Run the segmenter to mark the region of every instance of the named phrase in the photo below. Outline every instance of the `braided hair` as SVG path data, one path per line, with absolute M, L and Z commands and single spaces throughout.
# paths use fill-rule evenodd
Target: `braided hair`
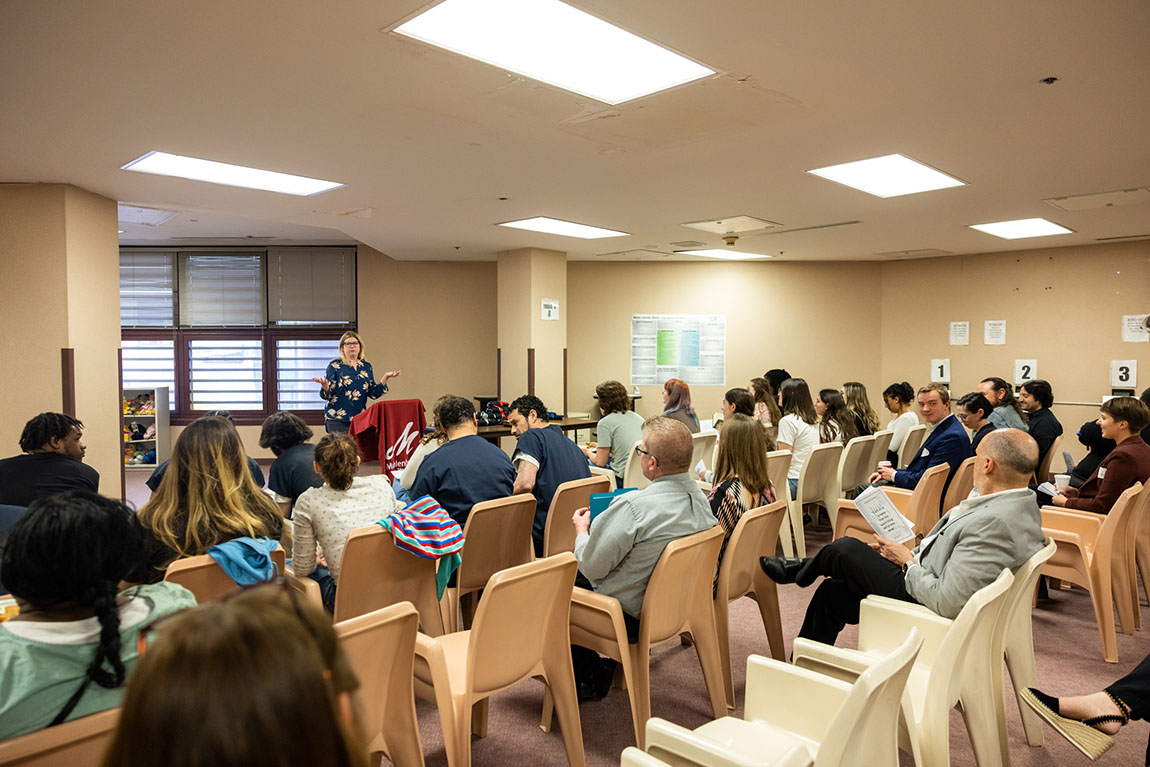
M 121 655 L 120 619 L 117 607 L 118 585 L 139 562 L 143 549 L 139 534 L 131 521 L 131 511 L 122 503 L 86 490 L 73 490 L 38 498 L 9 531 L 0 560 L 0 579 L 13 595 L 37 610 L 91 608 L 100 626 L 98 646 L 94 657 L 86 672 L 86 678 L 105 688 L 118 688 L 125 680 L 125 668 Z

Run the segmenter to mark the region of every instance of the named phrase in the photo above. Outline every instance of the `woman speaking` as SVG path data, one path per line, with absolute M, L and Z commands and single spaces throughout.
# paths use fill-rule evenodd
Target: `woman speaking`
M 377 398 L 388 391 L 387 380 L 400 375 L 401 371 L 391 371 L 383 374 L 381 382 L 376 382 L 371 364 L 363 359 L 364 349 L 362 341 L 355 331 L 346 331 L 340 339 L 340 357 L 331 361 L 328 366 L 324 378 L 312 378 L 321 385 L 322 396 L 327 402 L 325 413 L 325 428 L 328 433 L 348 433 L 351 419 L 366 409 L 368 398 Z

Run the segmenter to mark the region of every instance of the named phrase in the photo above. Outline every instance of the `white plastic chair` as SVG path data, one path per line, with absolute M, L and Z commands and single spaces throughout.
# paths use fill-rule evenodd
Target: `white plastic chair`
M 836 507 L 839 496 L 837 485 L 837 471 L 843 446 L 840 442 L 818 445 L 809 455 L 800 472 L 796 497 L 792 500 L 787 493 L 791 526 L 784 524 L 780 536 L 785 554 L 791 556 L 806 557 L 806 550 L 802 511 L 804 505 L 821 503 L 829 509 Z M 794 535 L 793 545 L 790 534 L 791 530 Z
M 919 450 L 926 439 L 928 426 L 921 424 L 910 428 L 898 453 L 898 464 L 896 468 L 900 469 L 905 468 Z
M 718 432 L 713 430 L 703 430 L 692 435 L 693 450 L 691 464 L 692 470 L 697 464 L 701 459 L 707 468 L 713 470 L 715 466 L 714 457 L 719 436 Z
M 710 751 L 733 754 L 730 758 L 770 764 L 795 757 L 790 753 L 796 746 L 804 750 L 814 767 L 895 767 L 898 763 L 898 728 L 900 701 L 923 641 L 922 634 L 913 628 L 891 652 L 875 662 L 850 682 L 759 656 L 748 657 L 745 720 L 725 716 L 691 731 L 657 718 L 647 721 L 647 751 L 657 756 L 686 754 L 689 759 Z
M 633 758 L 621 760 L 621 765 L 637 767 L 811 767 L 813 761 L 807 746 L 797 742 L 776 758 L 766 761 L 761 757 L 749 757 L 721 743 L 699 737 L 694 732 L 659 718 L 653 718 L 648 721 L 646 732 L 648 738 L 654 737 L 659 742 L 655 745 L 648 745 L 649 752 L 645 753 L 631 747 L 623 752 L 630 750 L 643 754 L 643 759 L 637 760 Z
M 875 437 L 873 435 L 853 438 L 846 444 L 840 459 L 838 469 L 838 483 L 841 494 L 853 489 L 865 481 L 873 470 L 869 463 L 872 454 Z M 832 529 L 834 525 L 834 509 L 828 507 L 832 522 Z
M 767 473 L 777 499 L 784 499 L 789 497 L 789 488 L 787 480 L 787 476 L 792 455 L 789 450 L 776 450 L 767 452 Z
M 612 492 L 617 489 L 617 478 L 614 472 L 611 468 L 607 467 L 590 466 L 589 468 L 593 476 L 602 476 L 609 479 L 609 485 L 608 492 Z M 632 450 L 632 454 L 636 451 Z
M 642 473 L 640 461 L 641 455 L 638 451 L 642 441 L 638 441 L 632 446 L 624 472 L 623 483 L 623 487 L 630 488 L 635 488 L 641 490 L 649 486 L 651 482 Z
M 913 627 L 922 632 L 924 641 L 903 697 L 900 743 L 909 743 L 917 767 L 933 767 L 949 765 L 949 709 L 960 703 L 978 767 L 1002 767 L 996 716 L 995 689 L 990 676 L 1001 673 L 1001 665 L 988 663 L 995 649 L 999 615 L 1015 577 L 1005 568 L 994 582 L 975 593 L 953 621 L 908 604 L 869 597 L 860 604 L 858 650 L 845 649 L 800 638 L 795 640 L 793 654 L 795 665 L 852 680 L 901 643 Z
M 875 438 L 869 463 L 869 470 L 872 472 L 876 469 L 879 462 L 887 460 L 887 455 L 893 435 L 893 431 L 888 429 L 878 431 L 873 435 Z

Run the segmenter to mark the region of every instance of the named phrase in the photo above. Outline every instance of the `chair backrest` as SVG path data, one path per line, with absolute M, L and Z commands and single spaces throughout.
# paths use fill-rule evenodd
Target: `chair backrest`
M 1056 551 L 1057 545 L 1054 540 L 1047 539 L 1045 546 L 1024 563 L 1014 574 L 1014 581 L 1005 599 L 1000 612 L 998 636 L 1004 641 L 1007 634 L 1015 630 L 1021 623 L 1030 623 L 1034 592 L 1043 567 Z
M 804 504 L 822 500 L 827 504 L 834 502 L 839 496 L 837 484 L 837 471 L 844 446 L 839 442 L 834 442 L 819 445 L 812 450 L 801 470 L 798 482 L 798 497 Z
M 690 464 L 692 468 L 697 465 L 698 461 L 702 460 L 707 468 L 715 469 L 713 459 L 718 438 L 718 432 L 713 430 L 703 430 L 692 435 L 693 452 Z
M 831 721 L 814 761 L 814 767 L 844 767 L 898 764 L 898 728 L 901 698 L 908 678 L 923 643 L 923 637 L 917 628 L 912 628 L 904 641 L 888 655 L 866 669 L 857 679 Z
M 630 451 L 623 478 L 623 487 L 633 487 L 641 490 L 650 485 L 650 481 L 642 473 L 638 448 L 642 445 L 641 441 L 636 441 Z
M 574 526 L 571 521 L 575 510 L 589 505 L 590 496 L 595 493 L 609 492 L 613 483 L 603 476 L 592 477 L 565 482 L 559 485 L 553 497 L 548 513 L 544 536 L 544 557 L 564 551 L 573 551 L 575 538 Z
M 379 524 L 352 530 L 348 535 L 341 561 L 339 587 L 336 592 L 334 620 L 339 623 L 402 602 L 411 602 L 416 608 L 424 634 L 440 637 L 444 629 L 439 608 L 436 581 L 437 560 L 418 556 L 396 546 L 392 534 Z
M 547 652 L 570 653 L 569 624 L 571 599 L 578 563 L 571 552 L 562 553 L 503 570 L 490 578 L 479 603 L 468 646 L 468 672 L 467 689 L 479 694 L 497 691 L 524 678 L 542 659 Z
M 7 534 L 8 529 L 12 527 L 23 515 L 26 511 L 26 507 L 9 505 L 0 505 L 0 544 L 2 544 Z M 9 593 L 2 583 L 0 583 L 0 595 L 5 595 Z
M 838 468 L 838 482 L 840 490 L 844 492 L 853 488 L 866 480 L 872 470 L 869 461 L 873 451 L 874 435 L 853 438 L 845 446 L 841 455 Z
M 963 461 L 956 470 L 949 484 L 943 504 L 940 512 L 945 513 L 968 497 L 973 487 L 975 457 L 971 456 Z
M 916 535 L 926 535 L 940 518 L 939 509 L 943 491 L 950 469 L 949 463 L 941 463 L 924 472 L 914 490 L 905 515 L 914 522 Z
M 676 635 L 686 622 L 699 599 L 704 599 L 709 609 L 712 601 L 712 585 L 718 554 L 724 535 L 723 529 L 717 525 L 707 530 L 670 541 L 664 549 L 650 577 L 644 597 L 640 625 L 639 644 L 654 644 Z
M 905 436 L 904 441 L 898 452 L 898 464 L 896 468 L 905 468 L 919 450 L 925 440 L 927 433 L 927 426 L 923 424 L 919 424 L 910 428 Z
M 1094 549 L 1094 556 L 1121 557 L 1133 552 L 1136 512 L 1141 505 L 1139 496 L 1144 488 L 1142 483 L 1137 482 L 1121 494 L 1103 520 Z
M 872 472 L 876 469 L 879 462 L 887 460 L 887 456 L 893 436 L 893 431 L 889 429 L 878 430 L 874 435 L 875 441 L 872 447 L 872 451 L 868 466 L 869 471 Z
M 617 489 L 617 478 L 613 470 L 609 466 L 602 467 L 591 465 L 589 469 L 592 475 L 602 477 L 609 481 L 609 486 L 608 491 L 613 491 Z
M 193 593 L 199 603 L 216 599 L 236 591 L 237 585 L 208 554 L 178 559 L 171 563 L 166 570 L 164 580 L 173 582 L 186 588 Z M 283 548 L 278 546 L 270 554 L 279 574 L 283 574 L 285 570 L 285 554 Z
M 419 623 L 419 614 L 410 602 L 401 602 L 335 624 L 335 629 L 352 669 L 361 684 L 357 692 L 360 717 L 370 749 L 388 751 L 383 735 L 386 723 L 398 720 L 415 722 L 413 675 L 415 642 Z M 406 708 L 410 709 L 408 718 L 396 715 Z
M 749 510 L 741 516 L 728 541 L 720 567 L 715 599 L 731 601 L 751 591 L 754 575 L 760 569 L 759 556 L 773 555 L 781 526 L 785 518 L 787 506 L 785 500 L 779 500 L 774 503 Z
M 767 453 L 767 473 L 777 498 L 784 499 L 789 497 L 789 489 L 787 481 L 787 476 L 792 455 L 789 450 L 776 450 Z
M 99 767 L 119 720 L 120 708 L 114 708 L 25 735 L 0 742 L 0 765 L 7 767 L 58 767 L 63 764 L 72 767 Z
M 533 494 L 525 493 L 504 498 L 481 502 L 472 507 L 464 529 L 465 543 L 460 553 L 462 561 L 457 572 L 457 583 L 461 590 L 481 589 L 495 572 L 533 560 L 534 553 L 532 531 L 537 502 Z
M 1045 454 L 1038 468 L 1036 469 L 1035 476 L 1038 483 L 1046 482 L 1051 480 L 1051 466 L 1055 457 L 1061 455 L 1060 445 L 1063 440 L 1063 435 L 1059 434 L 1055 439 Z

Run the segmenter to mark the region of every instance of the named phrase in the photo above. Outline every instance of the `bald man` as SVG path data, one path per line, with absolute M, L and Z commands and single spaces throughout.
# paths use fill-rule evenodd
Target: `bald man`
M 851 538 L 839 538 L 810 558 L 763 557 L 760 562 L 765 573 L 778 583 L 795 583 L 803 587 L 812 585 L 819 576 L 826 576 L 811 600 L 799 636 L 832 645 L 845 624 L 858 624 L 860 602 L 870 593 L 922 604 L 947 619 L 956 617 L 972 594 L 995 580 L 1004 567 L 1015 571 L 1046 544 L 1035 494 L 1026 486 L 1038 462 L 1038 448 L 1033 438 L 1021 430 L 1003 429 L 989 433 L 981 442 L 976 453 L 974 483 L 979 495 L 964 500 L 945 514 L 917 547 L 911 548 L 876 536 L 870 544 Z

